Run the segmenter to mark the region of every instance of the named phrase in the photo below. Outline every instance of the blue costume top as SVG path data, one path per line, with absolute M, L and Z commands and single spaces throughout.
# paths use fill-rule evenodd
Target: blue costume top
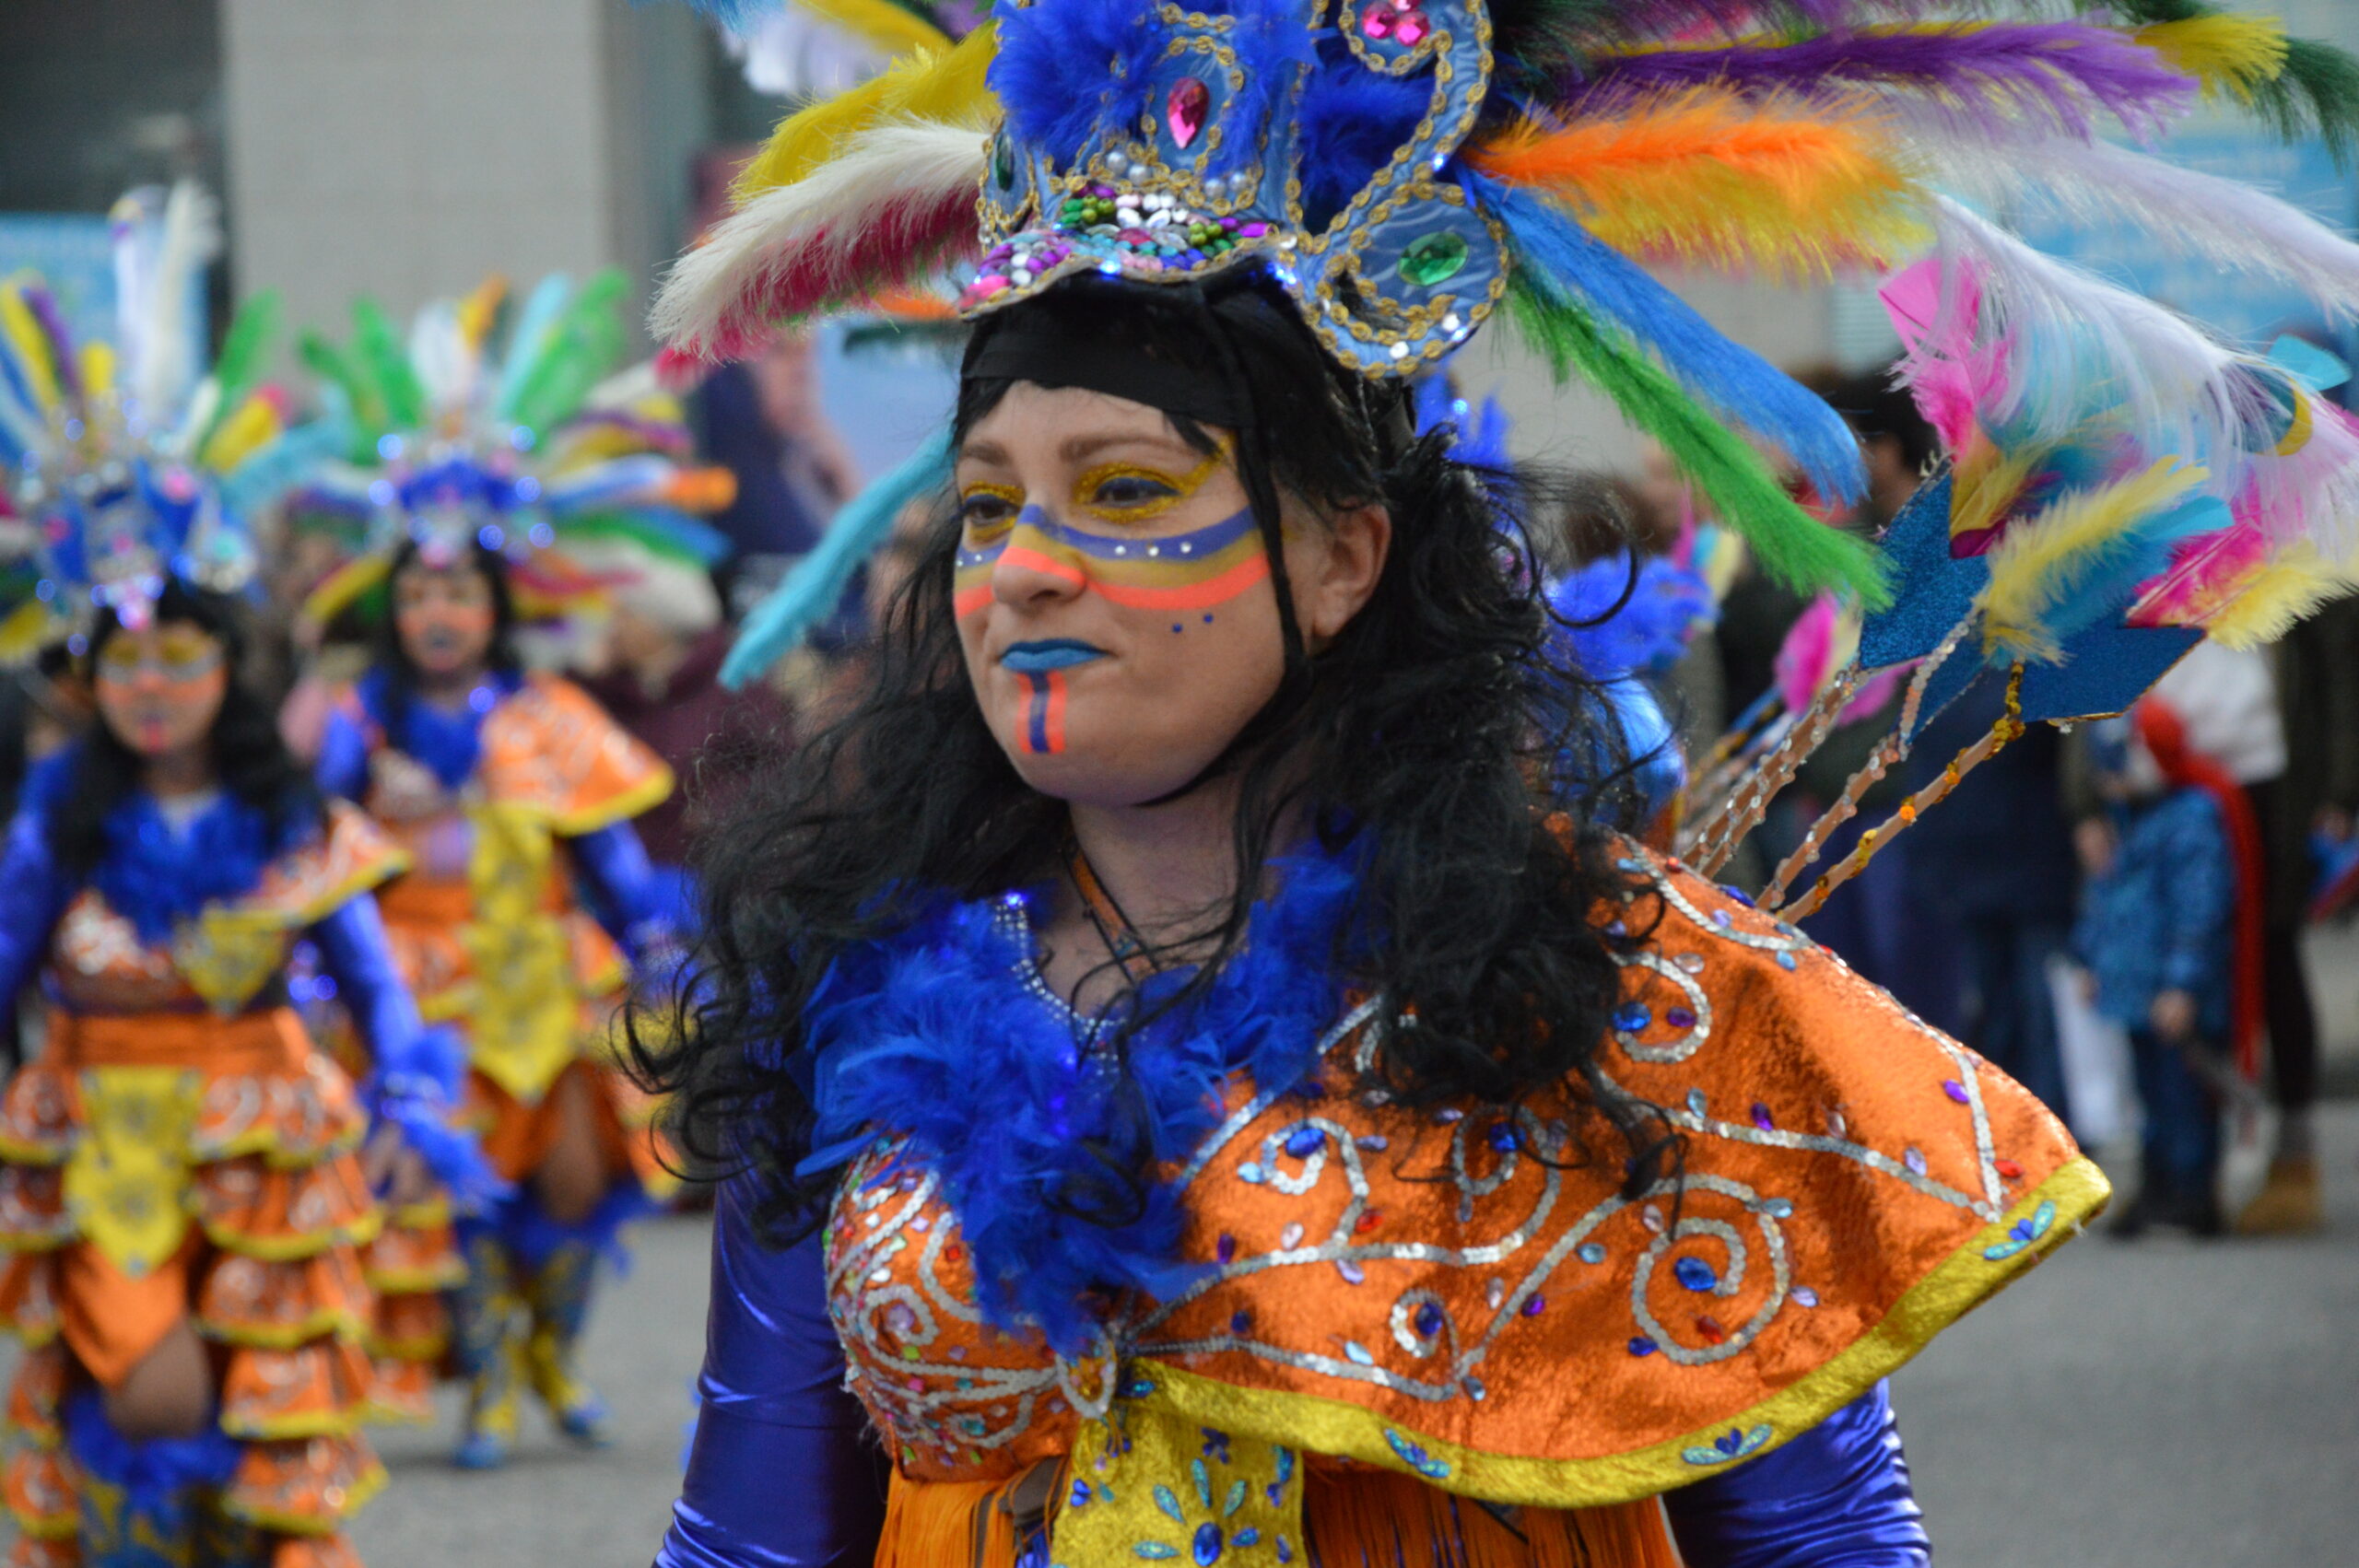
M 2127 1028 L 2144 1029 L 2155 997 L 2169 989 L 2188 991 L 2196 998 L 2199 1029 L 2217 1040 L 2228 1027 L 2232 978 L 2231 950 L 2236 875 L 2218 803 L 2201 789 L 2184 788 L 2114 813 L 2119 840 L 2110 868 L 2086 883 L 2074 944 L 2097 980 L 2099 1012 Z
M 78 752 L 69 751 L 44 763 L 29 782 L 0 859 L 0 999 L 18 996 L 51 955 L 53 935 L 75 896 L 87 884 L 129 921 L 144 944 L 168 946 L 178 926 L 201 915 L 208 904 L 234 902 L 261 885 L 277 857 L 318 843 L 323 830 L 309 827 L 273 843 L 264 813 L 225 790 L 175 825 L 145 791 L 134 791 L 114 809 L 106 825 L 107 851 L 86 878 L 60 865 L 52 840 L 52 813 L 73 783 Z M 374 1055 L 379 1097 L 437 1099 L 455 1091 L 459 1059 L 454 1042 L 422 1024 L 415 1001 L 396 970 L 375 902 L 362 885 L 300 929 L 316 946 L 323 969 Z M 51 999 L 73 1011 L 77 999 L 59 993 Z M 266 985 L 254 1000 L 276 997 Z

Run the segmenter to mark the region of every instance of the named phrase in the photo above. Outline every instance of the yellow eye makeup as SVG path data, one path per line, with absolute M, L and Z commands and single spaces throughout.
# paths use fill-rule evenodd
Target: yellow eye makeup
M 1012 486 L 979 483 L 962 488 L 960 498 L 962 528 L 969 541 L 991 539 L 1006 531 L 1022 507 L 1022 493 Z
M 1184 474 L 1171 474 L 1145 465 L 1123 462 L 1105 463 L 1086 471 L 1076 480 L 1072 501 L 1077 510 L 1102 521 L 1136 523 L 1157 517 L 1190 498 L 1215 473 L 1226 459 L 1226 451 L 1215 451 Z
M 158 640 L 151 649 L 144 650 L 130 639 L 119 638 L 109 643 L 98 659 L 98 675 L 111 682 L 128 682 L 151 670 L 170 681 L 193 679 L 212 673 L 221 663 L 222 650 L 218 644 L 199 633 L 183 637 L 167 637 Z

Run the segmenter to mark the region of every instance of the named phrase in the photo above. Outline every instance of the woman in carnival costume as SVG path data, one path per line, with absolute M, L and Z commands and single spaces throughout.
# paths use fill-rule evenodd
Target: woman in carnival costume
M 670 793 L 672 773 L 570 682 L 522 670 L 513 639 L 521 614 L 577 605 L 601 585 L 564 558 L 561 537 L 618 536 L 710 563 L 712 536 L 680 508 L 725 502 L 707 473 L 689 469 L 676 407 L 640 372 L 604 380 L 622 347 L 619 274 L 573 286 L 547 278 L 521 305 L 499 353 L 499 287 L 426 309 L 405 350 L 380 310 L 362 301 L 349 351 L 310 340 L 305 356 L 354 415 L 354 455 L 368 460 L 312 476 L 312 504 L 339 493 L 376 519 L 384 547 L 339 572 L 312 600 L 322 620 L 349 596 L 381 584 L 391 603 L 377 664 L 335 703 L 323 734 L 318 777 L 328 793 L 362 803 L 413 855 L 413 868 L 379 893 L 396 954 L 428 1016 L 457 1024 L 469 1042 L 468 1115 L 512 1195 L 461 1225 L 467 1278 L 455 1297 L 457 1369 L 473 1383 L 459 1465 L 487 1469 L 505 1461 L 516 1434 L 518 1382 L 529 1383 L 569 1438 L 603 1442 L 605 1408 L 574 1368 L 597 1261 L 624 1223 L 668 1188 L 646 1101 L 606 1058 L 605 1022 L 632 971 L 668 947 L 663 895 L 628 820 Z M 424 1361 L 440 1347 L 413 1335 L 405 1353 Z
M 675 272 L 657 319 L 684 353 L 740 353 L 767 330 L 961 255 L 979 259 L 961 397 L 933 477 L 957 491 L 885 633 L 873 690 L 708 848 L 704 951 L 675 1036 L 641 1047 L 688 1152 L 723 1174 L 700 1427 L 663 1564 L 815 1563 L 1921 1563 L 1927 1556 L 1883 1377 L 2082 1225 L 2107 1188 L 2044 1107 L 1776 918 L 1618 831 L 1614 726 L 1594 686 L 1557 661 L 1535 571 L 1499 546 L 1520 491 L 1414 433 L 1404 374 L 1438 362 L 1500 306 L 1661 441 L 1771 572 L 1871 606 L 1859 653 L 1681 836 L 1715 866 L 1868 672 L 1914 661 L 1906 725 L 1986 678 L 2009 694 L 1994 748 L 2027 720 L 2117 710 L 2205 629 L 2245 638 L 2348 572 L 2323 526 L 2359 474 L 2359 438 L 2315 395 L 2317 370 L 2224 350 L 2167 314 L 2055 265 L 1917 181 L 1940 157 L 1970 174 L 2049 169 L 2182 214 L 2170 235 L 2359 294 L 2359 251 L 2266 200 L 2094 139 L 2109 120 L 2149 135 L 2209 83 L 2348 136 L 2352 64 L 2246 21 L 1884 23 L 1876 7 L 1817 0 L 1750 31 L 1718 4 L 1498 6 L 1448 0 L 1174 6 L 1035 0 L 784 123 L 714 234 Z M 1902 260 L 1930 240 L 1935 259 L 1892 294 L 1955 464 L 1873 549 L 1801 514 L 1730 420 L 1842 496 L 1860 479 L 1841 420 L 1649 283 L 1632 255 L 1789 269 Z M 881 1508 L 863 1416 L 891 1461 Z M 2220 228 L 2224 191 L 2264 254 Z
M 210 375 L 185 312 L 211 221 L 205 199 L 186 186 L 156 203 L 135 194 L 116 210 L 121 346 L 71 345 L 51 296 L 35 282 L 0 286 L 0 454 L 14 467 L 12 528 L 31 549 L 10 571 L 16 631 L 68 633 L 90 668 L 100 721 L 29 781 L 0 864 L 0 996 L 8 1007 L 39 974 L 50 1006 L 44 1046 L 0 1098 L 0 1316 L 27 1346 L 11 1397 L 6 1501 L 21 1533 L 10 1562 L 29 1565 L 189 1563 L 350 1568 L 343 1524 L 385 1479 L 356 1424 L 377 1394 L 365 1340 L 374 1304 L 362 1262 L 381 1219 L 372 1185 L 398 1204 L 438 1180 L 467 1194 L 489 1180 L 471 1142 L 448 1129 L 462 1061 L 454 1042 L 423 1027 L 369 892 L 403 869 L 406 857 L 354 808 L 323 801 L 279 741 L 269 708 L 241 678 L 241 610 L 227 593 L 252 573 L 242 517 L 304 462 L 307 436 L 281 431 L 278 398 L 255 384 L 267 337 L 268 304 L 241 314 Z M 288 999 L 288 959 L 307 940 L 357 1020 L 375 1069 L 359 1088 L 310 1040 Z

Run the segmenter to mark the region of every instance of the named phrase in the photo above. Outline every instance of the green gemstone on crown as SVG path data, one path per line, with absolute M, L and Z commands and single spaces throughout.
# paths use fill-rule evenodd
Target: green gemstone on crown
M 1403 253 L 1396 270 L 1403 278 L 1419 287 L 1430 287 L 1450 278 L 1462 269 L 1470 256 L 1466 240 L 1455 232 L 1443 231 L 1426 235 L 1413 242 Z

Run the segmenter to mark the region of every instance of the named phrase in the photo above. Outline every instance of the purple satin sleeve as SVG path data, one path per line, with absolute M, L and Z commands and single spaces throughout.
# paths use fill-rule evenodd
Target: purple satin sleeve
M 686 1480 L 655 1568 L 866 1568 L 874 1560 L 883 1518 L 887 1460 L 866 1429 L 864 1411 L 842 1387 L 845 1363 L 826 1309 L 820 1237 L 816 1235 L 782 1251 L 764 1247 L 752 1233 L 745 1193 L 734 1183 L 722 1186 L 717 1202 L 705 1367 L 699 1380 L 700 1407 Z
M 324 722 L 313 774 L 319 788 L 325 794 L 358 803 L 365 800 L 370 779 L 370 739 L 345 710 L 331 708 Z
M 1885 1385 L 1880 1383 L 1869 1393 L 1778 1449 L 1709 1479 L 1666 1494 L 1663 1500 L 1687 1568 L 1930 1568 L 1930 1545 L 1913 1492 Z

